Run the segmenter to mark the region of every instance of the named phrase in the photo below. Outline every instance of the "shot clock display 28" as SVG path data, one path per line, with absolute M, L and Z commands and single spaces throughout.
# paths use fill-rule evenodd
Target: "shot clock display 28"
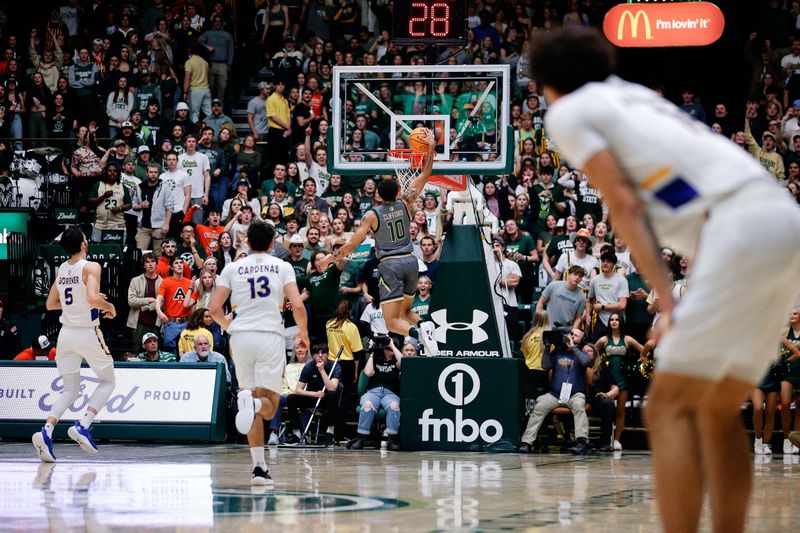
M 464 44 L 466 40 L 466 0 L 394 0 L 393 27 L 392 41 L 398 45 L 425 44 L 452 45 Z

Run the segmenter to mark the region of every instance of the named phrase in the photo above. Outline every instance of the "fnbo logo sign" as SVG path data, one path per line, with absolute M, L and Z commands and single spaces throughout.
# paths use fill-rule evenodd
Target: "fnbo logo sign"
M 27 233 L 27 226 L 29 215 L 27 212 L 0 212 L 0 260 L 8 260 L 8 250 L 7 248 L 9 236 L 12 232 Z
M 481 383 L 478 373 L 469 365 L 462 363 L 456 363 L 446 367 L 438 377 L 438 391 L 441 398 L 449 404 L 456 407 L 454 418 L 433 418 L 433 408 L 426 409 L 418 420 L 422 430 L 421 441 L 426 442 L 461 442 L 470 443 L 480 439 L 489 444 L 499 441 L 503 434 L 503 426 L 497 419 L 489 419 L 480 423 L 473 419 L 464 417 L 464 408 L 476 400 L 479 394 Z

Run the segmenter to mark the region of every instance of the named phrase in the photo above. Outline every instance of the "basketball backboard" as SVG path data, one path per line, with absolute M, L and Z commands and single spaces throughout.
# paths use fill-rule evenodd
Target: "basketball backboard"
M 387 160 L 387 150 L 407 147 L 408 134 L 416 127 L 423 126 L 434 129 L 438 142 L 433 174 L 509 174 L 513 165 L 511 153 L 513 134 L 509 132 L 510 67 L 506 65 L 405 65 L 400 66 L 338 66 L 333 69 L 332 92 L 332 119 L 329 131 L 328 169 L 332 174 L 353 175 L 393 174 L 395 166 Z

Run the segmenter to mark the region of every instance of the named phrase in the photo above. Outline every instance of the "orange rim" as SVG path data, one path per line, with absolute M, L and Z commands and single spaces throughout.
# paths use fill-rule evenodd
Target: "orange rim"
M 427 154 L 423 152 L 418 152 L 411 149 L 391 149 L 386 152 L 390 156 L 399 159 L 409 160 L 410 168 L 417 169 L 422 166 L 426 158 Z

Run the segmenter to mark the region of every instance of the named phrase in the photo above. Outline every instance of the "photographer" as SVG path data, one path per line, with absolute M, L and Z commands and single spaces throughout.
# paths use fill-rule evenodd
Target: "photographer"
M 578 454 L 586 453 L 591 449 L 588 440 L 588 419 L 585 409 L 585 379 L 586 369 L 591 363 L 590 356 L 578 348 L 583 338 L 583 332 L 578 329 L 571 329 L 555 324 L 559 327 L 544 333 L 543 339 L 546 347 L 542 365 L 545 370 L 552 370 L 549 391 L 538 397 L 524 433 L 518 450 L 521 453 L 531 453 L 539 429 L 545 417 L 554 409 L 562 405 L 568 406 L 574 416 L 577 445 L 572 451 Z
M 359 399 L 363 410 L 359 413 L 358 436 L 346 446 L 351 449 L 361 449 L 364 445 L 364 436 L 369 436 L 376 410 L 376 405 L 386 410 L 386 432 L 388 436 L 388 449 L 394 451 L 401 449 L 397 437 L 400 421 L 400 399 L 397 393 L 400 391 L 400 372 L 402 353 L 397 349 L 389 336 L 385 335 L 377 335 L 371 340 L 369 354 L 364 370 L 364 374 L 369 377 L 367 392 Z

